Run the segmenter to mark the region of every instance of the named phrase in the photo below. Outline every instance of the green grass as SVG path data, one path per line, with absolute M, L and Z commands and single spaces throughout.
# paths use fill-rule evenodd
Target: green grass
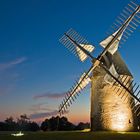
M 0 140 L 140 140 L 140 132 L 121 133 L 109 132 L 85 132 L 76 131 L 72 132 L 38 132 L 32 133 L 30 132 L 26 133 L 25 131 L 25 135 L 20 137 L 17 137 L 11 136 L 11 132 L 0 132 Z

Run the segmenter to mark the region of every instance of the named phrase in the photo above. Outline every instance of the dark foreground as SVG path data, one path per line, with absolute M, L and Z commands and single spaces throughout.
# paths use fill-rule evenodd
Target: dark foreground
M 123 133 L 107 132 L 87 132 L 76 131 L 72 132 L 44 132 L 26 133 L 25 131 L 25 135 L 20 137 L 11 136 L 11 133 L 13 132 L 0 132 L 0 140 L 140 140 L 140 132 Z

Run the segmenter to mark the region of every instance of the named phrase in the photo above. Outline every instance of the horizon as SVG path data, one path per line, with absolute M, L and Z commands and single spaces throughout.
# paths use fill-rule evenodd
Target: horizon
M 110 1 L 112 0 L 105 1 L 91 0 L 87 0 L 83 2 L 74 0 L 68 1 L 61 0 L 59 3 L 55 0 L 50 1 L 40 0 L 42 1 L 37 0 L 33 1 L 29 0 L 25 0 L 24 2 L 16 0 L 14 1 L 6 0 L 0 2 L 0 10 L 1 24 L 0 28 L 1 32 L 0 49 L 0 74 L 1 78 L 0 83 L 0 121 L 2 121 L 8 117 L 12 116 L 16 118 L 23 114 L 27 114 L 31 120 L 38 122 L 38 123 L 48 117 L 57 115 L 57 109 L 66 92 L 72 87 L 74 81 L 80 76 L 83 71 L 88 69 L 91 64 L 89 60 L 82 63 L 58 41 L 66 31 L 72 27 L 75 30 L 92 44 L 96 46 L 94 54 L 92 55 L 97 56 L 102 50 L 98 43 L 101 41 L 107 36 L 106 33 L 117 17 L 129 2 L 129 0 L 118 1 L 118 0 Z M 140 65 L 139 58 L 140 60 L 139 51 L 140 51 L 139 44 L 139 31 L 140 27 L 139 27 L 119 49 L 122 57 L 133 75 L 136 82 L 140 82 L 140 75 L 138 67 Z M 89 85 L 81 94 L 77 100 L 69 109 L 69 113 L 65 114 L 69 121 L 75 124 L 82 122 L 90 122 L 90 89 Z M 140 0 L 136 0 L 139 2 L 140 4 Z

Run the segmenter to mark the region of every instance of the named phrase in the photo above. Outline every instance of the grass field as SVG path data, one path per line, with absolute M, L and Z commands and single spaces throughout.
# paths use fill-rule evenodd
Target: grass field
M 20 137 L 17 137 L 11 136 L 11 132 L 0 132 L 0 140 L 140 140 L 140 132 L 121 133 L 109 132 L 84 132 L 77 131 L 73 132 L 41 132 L 29 133 L 25 133 L 25 135 Z

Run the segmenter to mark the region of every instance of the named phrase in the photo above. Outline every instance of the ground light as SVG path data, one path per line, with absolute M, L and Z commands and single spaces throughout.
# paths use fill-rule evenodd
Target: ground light
M 19 133 L 10 134 L 13 136 L 20 137 L 18 136 L 23 136 L 25 134 L 20 131 Z
M 90 132 L 92 130 L 88 129 L 84 129 L 84 130 L 81 131 L 83 132 Z

